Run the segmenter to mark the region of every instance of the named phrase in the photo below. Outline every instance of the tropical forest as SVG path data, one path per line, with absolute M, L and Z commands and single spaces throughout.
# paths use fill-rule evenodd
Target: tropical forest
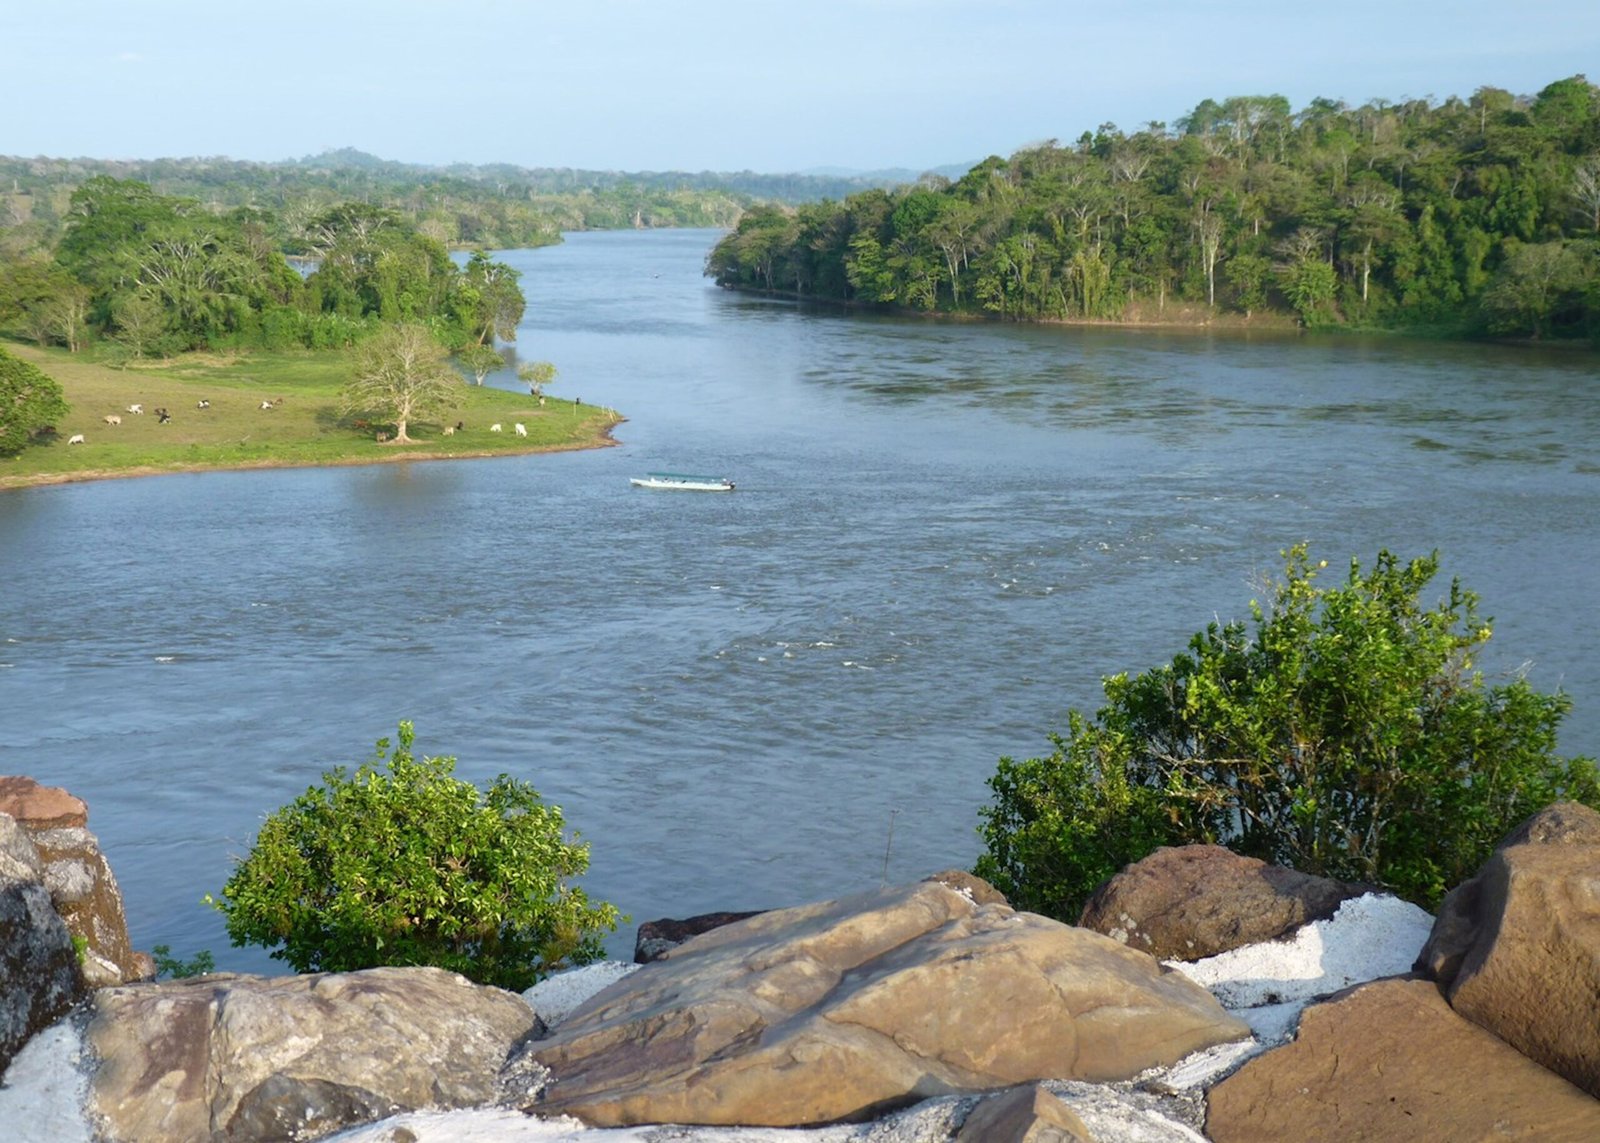
M 767 203 L 750 210 L 711 254 L 707 270 L 722 286 L 873 307 L 1010 320 L 1208 323 L 1270 322 L 1522 339 L 1593 339 L 1600 334 L 1600 89 L 1578 76 L 1551 83 L 1532 98 L 1484 87 L 1468 98 L 1373 101 L 1355 107 L 1324 98 L 1296 111 L 1281 95 L 1205 100 L 1175 123 L 1151 122 L 1129 133 L 1108 122 L 1067 145 L 1050 139 L 1006 157 L 989 157 L 955 180 L 930 175 L 901 189 L 875 189 L 795 207 Z

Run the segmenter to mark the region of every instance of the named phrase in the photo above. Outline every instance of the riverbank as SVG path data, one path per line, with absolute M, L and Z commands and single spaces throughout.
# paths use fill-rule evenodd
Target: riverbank
M 198 354 L 113 368 L 60 351 L 13 344 L 7 350 L 45 371 L 61 384 L 71 409 L 51 438 L 0 461 L 0 490 L 75 482 L 221 470 L 337 466 L 471 458 L 608 447 L 621 416 L 611 409 L 581 403 L 581 399 L 550 396 L 542 403 L 526 394 L 463 382 L 460 406 L 439 423 L 413 421 L 405 445 L 379 440 L 382 428 L 339 413 L 338 392 L 350 373 L 344 352 L 286 352 L 227 355 Z

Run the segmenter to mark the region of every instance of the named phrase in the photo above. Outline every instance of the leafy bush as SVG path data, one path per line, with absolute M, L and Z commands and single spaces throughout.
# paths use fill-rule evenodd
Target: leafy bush
M 37 431 L 66 416 L 69 410 L 60 384 L 32 365 L 0 349 L 0 455 L 14 454 L 26 446 Z
M 390 742 L 379 740 L 375 758 L 348 777 L 342 766 L 267 818 L 253 846 L 213 904 L 223 913 L 234 945 L 261 944 L 299 972 L 352 970 L 383 965 L 434 965 L 484 983 L 521 991 L 554 969 L 599 959 L 602 933 L 613 931 L 620 917 L 610 904 L 591 905 L 582 890 L 565 882 L 588 868 L 588 847 L 565 838 L 560 807 L 545 805 L 532 785 L 500 774 L 486 792 L 452 775 L 455 758 L 413 758 L 413 725 L 400 722 L 398 747 L 386 757 Z
M 1512 824 L 1555 799 L 1569 798 L 1600 807 L 1600 787 L 1592 759 L 1555 757 L 1556 729 L 1571 700 L 1536 692 L 1521 678 L 1490 688 L 1473 668 L 1474 655 L 1491 636 L 1490 622 L 1477 616 L 1477 597 L 1452 581 L 1447 598 L 1426 611 L 1418 598 L 1438 570 L 1437 553 L 1403 565 L 1385 550 L 1365 576 L 1355 560 L 1343 585 L 1323 588 L 1302 544 L 1285 553 L 1286 571 L 1266 611 L 1252 601 L 1253 635 L 1239 622 L 1209 625 L 1170 663 L 1130 679 L 1123 673 L 1103 680 L 1107 703 L 1092 720 L 1074 711 L 1051 756 L 1018 762 L 1003 757 L 989 783 L 994 800 L 979 812 L 986 849 L 975 869 L 1023 908 L 1074 921 L 1087 897 L 1106 877 L 1161 845 L 1214 843 L 1307 872 L 1382 885 L 1431 909 L 1447 889 L 1471 874 Z

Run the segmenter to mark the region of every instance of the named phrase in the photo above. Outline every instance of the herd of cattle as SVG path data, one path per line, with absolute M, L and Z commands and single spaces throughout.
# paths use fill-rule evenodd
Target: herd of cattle
M 103 416 L 102 420 L 109 427 L 121 426 L 124 417 L 120 412 Z M 169 410 L 163 406 L 152 410 L 160 423 L 165 424 L 173 420 Z M 283 404 L 283 397 L 271 400 L 262 400 L 258 407 L 259 411 L 269 411 Z M 465 429 L 464 423 L 459 421 L 452 425 L 446 425 L 443 430 L 443 435 L 450 436 Z M 78 445 L 87 443 L 84 433 L 74 433 L 67 439 L 67 445 Z M 145 411 L 141 402 L 126 406 L 126 413 L 132 415 L 142 415 Z M 513 423 L 513 430 L 519 436 L 526 437 L 528 432 L 524 423 Z M 363 420 L 355 420 L 352 426 L 359 430 L 371 429 L 370 422 Z M 201 411 L 211 408 L 211 402 L 205 398 L 196 402 L 196 409 Z M 375 439 L 381 444 L 391 439 L 388 433 L 378 432 Z M 497 433 L 504 431 L 501 422 L 490 425 L 489 431 Z

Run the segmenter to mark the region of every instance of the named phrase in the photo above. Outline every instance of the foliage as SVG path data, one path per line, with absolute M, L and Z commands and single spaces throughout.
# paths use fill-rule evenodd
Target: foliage
M 591 905 L 583 891 L 566 880 L 587 870 L 588 847 L 566 837 L 560 807 L 546 805 L 531 784 L 500 774 L 486 791 L 453 776 L 454 757 L 414 759 L 412 724 L 401 721 L 397 747 L 380 739 L 374 759 L 349 776 L 342 766 L 268 817 L 250 851 L 215 901 L 234 945 L 261 944 L 298 971 L 347 971 L 383 965 L 434 965 L 484 983 L 521 991 L 555 969 L 599 958 L 601 934 L 613 930 L 620 917 L 610 904 Z
M 69 410 L 62 388 L 55 380 L 34 366 L 0 348 L 0 455 L 11 455 L 21 451 L 40 430 L 52 425 L 66 416 Z
M 473 375 L 476 384 L 482 386 L 485 377 L 491 372 L 504 367 L 506 363 L 504 355 L 487 344 L 472 344 L 458 351 L 457 358 Z
M 518 377 L 529 386 L 531 396 L 542 398 L 544 388 L 555 381 L 557 370 L 553 363 L 546 361 L 539 361 L 524 364 L 518 368 Z
M 216 971 L 214 956 L 209 950 L 202 950 L 189 960 L 172 957 L 170 945 L 159 944 L 152 947 L 152 955 L 156 968 L 157 978 L 183 979 L 206 975 Z
M 409 442 L 407 427 L 412 420 L 442 414 L 458 406 L 462 396 L 461 377 L 448 365 L 446 350 L 435 341 L 427 328 L 415 323 L 387 326 L 357 349 L 354 375 L 341 394 L 341 407 L 346 414 L 363 414 L 395 424 L 395 442 Z
M 1468 99 L 1373 101 L 1358 107 L 1322 98 L 1296 113 L 1282 96 L 1243 96 L 1203 102 L 1171 127 L 1157 123 L 1128 135 L 1107 123 L 1069 147 L 1050 140 L 1004 158 L 990 157 L 953 182 L 936 176 L 886 192 L 877 188 L 795 209 L 771 204 L 751 208 L 709 256 L 705 271 L 724 287 L 789 293 L 844 302 L 1017 319 L 1117 319 L 1135 302 L 1176 300 L 1251 314 L 1296 314 L 1306 325 L 1358 321 L 1365 326 L 1447 326 L 1515 336 L 1584 337 L 1600 333 L 1600 261 L 1571 245 L 1600 235 L 1600 90 L 1580 76 L 1556 82 L 1530 99 L 1484 88 Z
M 1472 665 L 1492 628 L 1477 612 L 1477 597 L 1453 581 L 1444 600 L 1426 609 L 1419 598 L 1438 570 L 1437 554 L 1402 564 L 1385 551 L 1366 574 L 1354 560 L 1342 585 L 1323 587 L 1303 545 L 1286 552 L 1287 567 L 1266 608 L 1252 602 L 1253 634 L 1241 622 L 1208 625 L 1171 663 L 1130 678 L 1122 673 L 1103 680 L 1107 703 L 1092 720 L 1074 712 L 1050 757 L 1000 761 L 980 828 L 987 847 L 976 868 L 1020 906 L 1072 921 L 1089 893 L 1109 874 L 1162 844 L 1213 843 L 1314 874 L 1383 885 L 1428 907 L 1474 871 L 1512 824 L 1563 796 L 1600 806 L 1594 762 L 1555 756 L 1557 726 L 1571 705 L 1565 694 L 1538 694 L 1521 678 L 1489 687 Z

